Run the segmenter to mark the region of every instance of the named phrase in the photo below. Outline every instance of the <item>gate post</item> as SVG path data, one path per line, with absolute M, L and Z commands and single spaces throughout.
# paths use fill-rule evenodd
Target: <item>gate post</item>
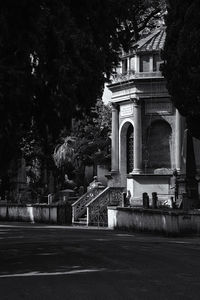
M 158 199 L 157 194 L 158 193 L 154 192 L 152 194 L 152 208 L 155 209 L 157 208 L 157 203 Z
M 143 193 L 143 208 L 149 208 L 149 198 L 148 193 L 144 192 L 146 193 Z

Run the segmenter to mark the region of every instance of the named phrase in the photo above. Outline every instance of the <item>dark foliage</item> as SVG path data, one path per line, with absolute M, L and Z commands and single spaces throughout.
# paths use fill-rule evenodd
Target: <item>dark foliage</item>
M 146 27 L 155 25 L 156 20 L 163 8 L 163 1 L 116 0 L 87 0 L 83 1 L 77 0 L 36 0 L 9 0 L 1 1 L 0 8 L 0 135 L 0 155 L 1 171 L 3 171 L 3 166 L 7 167 L 9 159 L 19 155 L 18 151 L 21 140 L 30 129 L 32 119 L 36 125 L 44 155 L 49 154 L 63 127 L 70 128 L 71 118 L 81 112 L 86 113 L 95 102 L 97 98 L 101 96 L 106 78 L 108 79 L 113 68 L 118 62 L 118 55 L 120 47 L 128 48 L 131 42 L 135 41 Z
M 69 177 L 69 178 L 74 180 L 78 185 L 83 185 L 85 177 L 85 167 L 88 166 L 106 165 L 108 168 L 110 165 L 110 151 L 111 141 L 110 137 L 111 131 L 111 107 L 103 104 L 102 99 L 96 102 L 96 106 L 91 109 L 90 113 L 81 120 L 74 120 L 73 127 L 71 132 L 71 136 L 66 136 L 64 135 L 60 142 L 56 147 L 54 153 L 54 160 L 57 167 L 59 168 L 62 177 L 63 179 L 66 173 Z
M 167 28 L 167 35 L 164 52 L 164 58 L 166 62 L 164 66 L 164 75 L 167 80 L 167 87 L 172 97 L 172 100 L 182 115 L 186 116 L 188 127 L 193 136 L 200 138 L 199 126 L 200 122 L 200 86 L 199 82 L 200 74 L 200 2 L 197 0 L 170 0 L 169 2 L 168 13 L 166 22 Z

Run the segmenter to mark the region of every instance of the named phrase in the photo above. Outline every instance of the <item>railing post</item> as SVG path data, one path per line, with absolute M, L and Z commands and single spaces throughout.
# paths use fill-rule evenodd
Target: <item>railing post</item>
M 90 207 L 87 207 L 87 226 L 89 226 L 90 218 L 89 211 L 90 213 L 89 208 Z
M 53 200 L 52 202 L 53 198 L 53 195 L 52 194 L 48 194 L 48 205 L 52 204 Z
M 149 198 L 148 193 L 144 192 L 146 193 L 143 193 L 143 207 L 145 208 L 149 208 Z
M 183 210 L 185 210 L 186 211 L 190 209 L 190 204 L 187 193 L 183 193 L 182 196 L 182 200 L 183 206 L 182 204 Z
M 75 208 L 76 207 L 72 206 L 72 223 L 74 223 L 75 219 L 74 215 L 75 213 Z
M 157 201 L 158 199 L 157 194 L 158 193 L 154 192 L 152 194 L 152 208 L 155 209 L 157 208 Z
M 99 228 L 100 218 L 100 199 L 98 199 L 98 226 Z M 109 194 L 110 196 L 110 193 Z
M 122 195 L 122 207 L 125 207 L 126 203 L 126 192 L 123 192 Z
M 173 197 L 171 197 L 171 206 L 174 210 L 176 208 L 176 204 Z

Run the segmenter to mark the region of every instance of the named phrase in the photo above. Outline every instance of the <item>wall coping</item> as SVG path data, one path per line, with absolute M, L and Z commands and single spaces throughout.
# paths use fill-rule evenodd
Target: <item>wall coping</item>
M 150 209 L 140 208 L 128 207 L 124 207 L 108 206 L 108 210 L 114 210 L 130 212 L 136 212 L 140 213 L 149 214 L 154 215 L 152 214 L 161 215 L 179 216 L 192 215 L 199 215 L 200 217 L 200 209 L 190 210 L 187 211 L 181 210 L 176 209 L 178 210 L 172 209 L 174 210 L 166 209 L 154 209 L 148 208 Z
M 127 174 L 127 178 L 143 177 L 172 177 L 172 174 L 155 174 L 151 173 L 147 174 L 142 174 L 143 173 L 139 174 Z
M 43 203 L 39 204 L 25 204 L 9 203 L 6 204 L 0 203 L 0 207 L 12 207 L 10 206 L 15 207 L 49 207 L 47 208 L 51 207 L 55 207 L 62 206 L 70 205 L 69 203 L 63 204 L 41 204 Z

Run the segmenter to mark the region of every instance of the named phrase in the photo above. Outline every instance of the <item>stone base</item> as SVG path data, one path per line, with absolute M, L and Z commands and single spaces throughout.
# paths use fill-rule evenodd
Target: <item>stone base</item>
M 142 196 L 144 192 L 148 193 L 150 199 L 152 197 L 152 193 L 155 192 L 158 194 L 158 199 L 160 199 L 163 201 L 170 199 L 170 197 L 174 195 L 173 194 L 170 188 L 170 175 L 158 175 L 153 174 L 149 175 L 140 174 L 129 174 L 127 177 L 127 191 L 129 190 L 131 194 L 131 200 L 133 203 L 139 201 L 140 198 L 142 201 Z
M 143 207 L 143 199 L 141 198 L 137 199 L 135 198 L 131 198 L 130 201 L 130 206 L 133 207 Z
M 121 187 L 125 185 L 122 184 L 121 177 L 120 173 L 115 171 L 112 171 L 105 175 L 105 176 L 108 180 L 108 187 Z
M 132 175 L 137 175 L 142 173 L 142 170 L 140 169 L 135 169 L 129 174 Z

